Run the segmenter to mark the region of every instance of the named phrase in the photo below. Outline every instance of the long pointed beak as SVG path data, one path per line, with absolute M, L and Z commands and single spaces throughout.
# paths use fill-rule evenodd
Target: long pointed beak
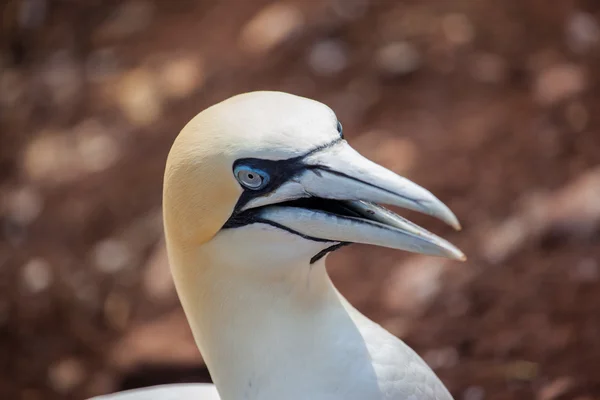
M 305 176 L 302 182 L 304 189 L 315 196 L 331 199 L 346 200 L 362 200 L 405 208 L 433 216 L 438 218 L 457 230 L 461 229 L 459 221 L 449 208 L 426 189 L 365 158 L 346 143 L 344 142 L 325 151 L 318 152 L 306 158 L 305 163 L 317 168 L 310 170 L 314 174 Z
M 377 204 L 384 204 L 402 207 L 437 217 L 455 228 L 460 229 L 458 220 L 448 207 L 424 188 L 365 158 L 349 146 L 344 140 L 308 155 L 303 159 L 303 169 L 279 188 L 265 196 L 250 201 L 244 208 L 256 210 L 258 218 L 307 237 L 326 241 L 363 243 L 461 260 L 466 259 L 463 253 L 450 243 Z

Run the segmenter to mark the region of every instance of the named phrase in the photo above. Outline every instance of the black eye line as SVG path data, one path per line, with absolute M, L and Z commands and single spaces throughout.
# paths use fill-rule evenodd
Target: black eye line
M 303 171 L 307 167 L 302 161 L 307 157 L 313 154 L 340 143 L 344 139 L 340 137 L 323 145 L 316 147 L 301 155 L 289 159 L 281 160 L 270 160 L 251 158 L 237 159 L 232 166 L 233 172 L 240 164 L 246 166 L 263 171 L 269 175 L 269 182 L 262 188 L 253 190 L 241 185 L 244 191 L 237 202 L 232 215 L 239 213 L 242 207 L 254 198 L 261 196 L 276 189 Z
M 337 131 L 339 132 L 341 140 L 342 139 L 344 139 L 343 128 L 343 127 L 340 121 L 338 119 L 337 124 Z
M 294 230 L 283 225 L 261 218 L 251 210 L 241 213 L 241 209 L 251 200 L 264 194 L 273 191 L 307 169 L 314 169 L 319 167 L 306 165 L 302 162 L 306 157 L 344 141 L 341 124 L 338 122 L 340 137 L 330 142 L 312 149 L 304 154 L 299 156 L 284 160 L 277 160 L 277 161 L 252 158 L 239 159 L 235 161 L 232 167 L 233 171 L 241 164 L 262 171 L 268 175 L 269 182 L 263 188 L 256 190 L 252 190 L 241 185 L 244 190 L 235 206 L 231 216 L 223 226 L 222 229 L 234 228 L 257 223 L 267 224 L 312 241 L 333 244 L 315 255 L 310 260 L 311 265 L 318 261 L 330 252 L 337 250 L 338 248 L 351 244 L 346 242 L 336 243 L 336 241 L 308 236 Z
M 309 151 L 303 155 L 295 157 L 288 160 L 303 159 L 315 153 L 325 149 L 333 146 L 339 143 L 344 139 L 340 137 L 330 142 L 323 145 L 317 147 Z

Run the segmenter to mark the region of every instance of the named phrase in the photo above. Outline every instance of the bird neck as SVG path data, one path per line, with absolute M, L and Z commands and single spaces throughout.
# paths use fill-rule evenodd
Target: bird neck
M 344 381 L 353 380 L 352 371 L 361 369 L 357 364 L 370 363 L 370 357 L 355 319 L 363 317 L 347 303 L 334 287 L 325 269 L 324 258 L 311 266 L 307 260 L 294 265 L 277 266 L 272 274 L 262 274 L 256 269 L 266 267 L 241 268 L 200 250 L 186 254 L 171 255 L 171 266 L 178 293 L 198 346 L 223 400 L 247 398 L 275 399 L 286 393 L 286 399 L 294 387 L 306 396 L 306 381 L 319 394 L 338 391 Z

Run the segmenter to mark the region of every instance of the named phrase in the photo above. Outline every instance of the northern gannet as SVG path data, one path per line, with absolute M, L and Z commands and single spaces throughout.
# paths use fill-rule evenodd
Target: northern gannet
M 332 284 L 325 268 L 326 254 L 348 243 L 364 243 L 464 261 L 464 254 L 450 243 L 376 204 L 394 205 L 432 215 L 459 229 L 457 217 L 429 191 L 358 154 L 344 139 L 342 126 L 331 109 L 320 102 L 281 92 L 260 91 L 237 95 L 202 111 L 185 126 L 173 144 L 168 157 L 164 179 L 163 206 L 164 227 L 170 265 L 177 291 L 196 342 L 216 385 L 169 385 L 135 390 L 97 399 L 128 400 L 170 399 L 177 400 L 305 400 L 449 400 L 453 398 L 435 374 L 410 347 L 353 308 Z

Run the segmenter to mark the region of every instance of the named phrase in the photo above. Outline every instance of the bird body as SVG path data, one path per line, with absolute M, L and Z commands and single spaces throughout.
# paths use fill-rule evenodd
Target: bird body
M 177 137 L 167 161 L 163 202 L 166 240 L 172 275 L 194 337 L 223 400 L 399 400 L 452 400 L 451 395 L 423 360 L 403 342 L 357 311 L 334 287 L 325 268 L 326 254 L 347 243 L 361 242 L 458 259 L 465 258 L 453 245 L 379 206 L 374 201 L 424 211 L 458 227 L 456 217 L 428 191 L 360 156 L 345 141 L 334 113 L 321 103 L 279 92 L 254 92 L 229 99 L 198 114 Z M 179 399 L 209 400 L 212 394 L 183 393 L 192 386 L 173 385 L 170 394 Z M 141 400 L 168 387 L 136 390 L 114 400 Z
M 170 384 L 155 386 L 149 388 L 135 389 L 109 395 L 95 397 L 89 400 L 221 400 L 215 386 L 211 384 L 187 384 Z

